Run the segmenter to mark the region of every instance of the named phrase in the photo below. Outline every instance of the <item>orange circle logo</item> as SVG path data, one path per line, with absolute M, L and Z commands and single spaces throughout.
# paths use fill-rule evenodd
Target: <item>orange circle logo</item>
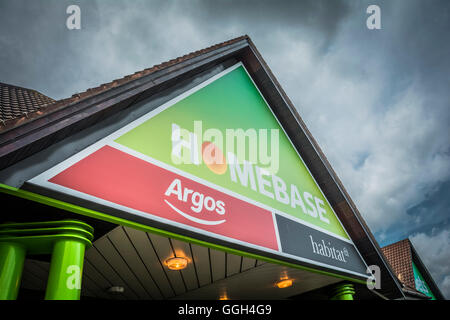
M 225 173 L 227 169 L 226 159 L 221 149 L 211 142 L 204 142 L 202 145 L 202 156 L 204 161 L 207 166 L 213 173 L 221 175 Z

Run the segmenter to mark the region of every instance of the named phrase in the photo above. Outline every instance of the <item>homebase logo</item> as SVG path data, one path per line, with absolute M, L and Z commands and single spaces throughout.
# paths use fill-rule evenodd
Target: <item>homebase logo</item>
M 334 247 L 332 247 L 330 242 L 328 242 L 328 247 L 326 244 L 324 240 L 322 238 L 321 242 L 315 242 L 312 236 L 313 235 L 309 235 L 311 242 L 312 248 L 314 253 L 323 256 L 336 260 L 347 263 L 346 259 L 345 261 L 345 256 L 349 256 L 348 250 L 345 247 L 341 250 L 337 249 Z
M 244 131 L 242 128 L 234 129 L 225 129 L 224 133 L 220 130 L 216 128 L 210 128 L 204 131 L 202 121 L 194 121 L 194 130 L 191 132 L 181 127 L 175 123 L 172 123 L 172 133 L 171 137 L 172 143 L 172 162 L 176 164 L 189 164 L 200 165 L 203 161 L 212 172 L 219 175 L 224 174 L 227 170 L 228 164 L 243 164 L 247 166 L 250 164 L 258 164 L 259 168 L 273 174 L 277 174 L 279 167 L 279 129 L 258 129 L 250 128 Z

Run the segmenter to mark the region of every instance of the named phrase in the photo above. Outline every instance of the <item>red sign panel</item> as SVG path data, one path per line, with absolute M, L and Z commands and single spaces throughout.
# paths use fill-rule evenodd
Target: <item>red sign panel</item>
M 274 222 L 272 213 L 268 211 L 172 172 L 135 157 L 109 146 L 105 146 L 48 180 L 53 183 L 132 209 L 220 235 L 278 251 Z

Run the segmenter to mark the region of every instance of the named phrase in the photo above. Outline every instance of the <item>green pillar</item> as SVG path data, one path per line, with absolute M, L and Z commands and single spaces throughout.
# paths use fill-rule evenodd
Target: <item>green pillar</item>
M 344 283 L 346 284 L 340 284 L 335 287 L 331 292 L 331 296 L 330 300 L 354 300 L 353 296 L 354 296 L 355 293 L 354 288 L 352 284 Z
M 77 239 L 61 239 L 54 244 L 45 297 L 46 300 L 79 300 L 81 291 L 81 281 L 83 266 L 85 247 L 85 242 Z
M 15 300 L 18 294 L 26 252 L 26 249 L 20 244 L 9 242 L 0 242 L 0 300 Z

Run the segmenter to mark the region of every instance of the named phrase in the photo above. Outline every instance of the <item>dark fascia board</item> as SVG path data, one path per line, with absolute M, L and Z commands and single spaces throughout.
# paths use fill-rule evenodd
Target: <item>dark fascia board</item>
M 245 38 L 241 40 L 199 55 L 124 84 L 107 90 L 92 97 L 76 102 L 0 134 L 0 170 L 13 164 L 39 151 L 104 118 L 152 95 L 182 80 L 187 79 L 219 63 L 231 58 L 235 58 L 243 62 L 255 82 L 299 152 L 363 257 L 369 265 L 379 265 L 382 274 L 380 294 L 392 299 L 404 297 L 400 284 L 385 259 L 376 241 L 316 142 L 278 82 L 250 39 Z
M 445 300 L 445 298 L 439 288 L 436 284 L 433 278 L 429 272 L 425 265 L 422 261 L 416 250 L 410 240 L 408 239 L 409 244 L 411 250 L 412 262 L 414 262 L 419 269 L 420 272 L 424 278 L 426 282 L 430 287 L 433 293 L 437 299 L 441 300 Z
M 418 299 L 425 300 L 429 300 L 432 299 L 428 296 L 418 291 L 414 291 L 409 289 L 405 287 L 402 289 L 404 293 L 408 296 Z

